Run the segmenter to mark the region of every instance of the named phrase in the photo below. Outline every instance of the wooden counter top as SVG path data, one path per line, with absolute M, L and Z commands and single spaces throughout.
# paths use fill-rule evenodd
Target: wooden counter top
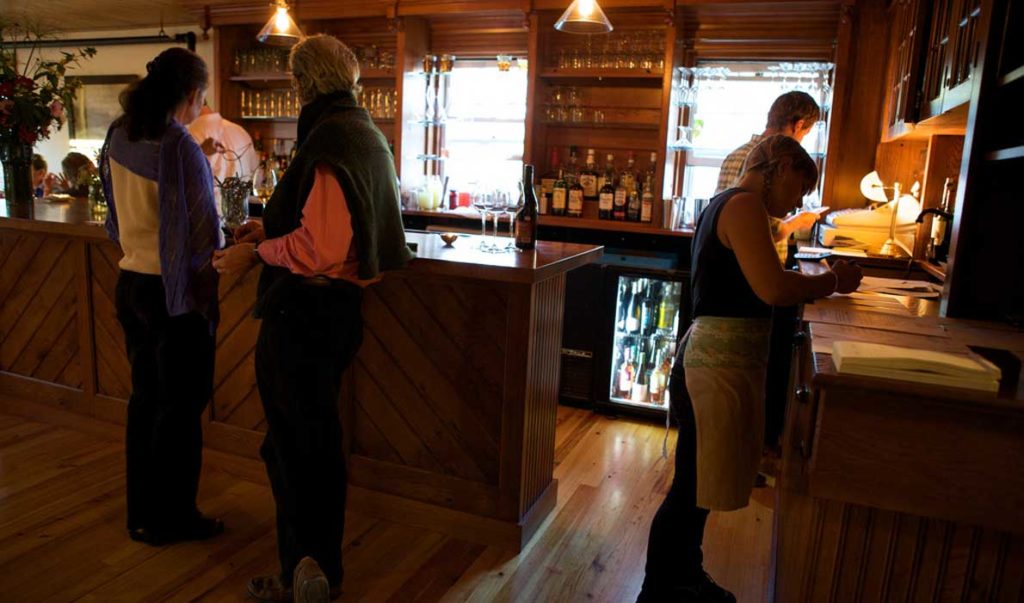
M 694 231 L 690 229 L 671 230 L 644 223 L 630 222 L 548 215 L 540 215 L 538 224 L 543 227 L 568 228 L 587 230 L 595 230 L 669 237 L 687 238 L 692 237 Z M 478 213 L 466 211 L 431 211 L 403 209 L 402 215 L 452 221 L 472 221 L 478 228 L 480 218 Z
M 528 252 L 485 253 L 479 249 L 481 236 L 462 235 L 448 248 L 437 233 L 407 231 L 407 242 L 416 244 L 417 259 L 409 266 L 413 270 L 423 270 L 439 274 L 489 280 L 526 283 L 538 282 L 597 260 L 602 256 L 602 247 L 592 245 L 539 241 L 535 250 Z M 508 240 L 503 238 L 502 245 Z
M 94 239 L 106 239 L 107 235 L 103 225 L 104 216 L 94 216 L 90 208 L 90 204 L 86 198 L 73 198 L 65 201 L 51 200 L 36 200 L 31 208 L 0 200 L 0 228 L 8 228 L 30 232 L 56 234 Z

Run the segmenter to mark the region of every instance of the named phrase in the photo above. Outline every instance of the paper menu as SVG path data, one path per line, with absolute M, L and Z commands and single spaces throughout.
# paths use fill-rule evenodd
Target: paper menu
M 993 364 L 982 358 L 908 347 L 891 346 L 883 344 L 843 340 L 834 342 L 832 348 L 832 358 L 838 372 L 852 374 L 990 391 L 998 391 L 1001 370 Z

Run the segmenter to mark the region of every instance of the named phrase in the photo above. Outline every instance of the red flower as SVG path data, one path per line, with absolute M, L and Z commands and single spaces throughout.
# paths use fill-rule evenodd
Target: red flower
M 14 81 L 6 81 L 0 84 L 0 97 L 9 97 L 13 95 L 14 85 Z
M 24 88 L 28 90 L 33 90 L 36 86 L 35 82 L 31 79 L 27 77 L 22 76 L 15 79 L 15 86 Z
M 26 144 L 34 144 L 37 139 L 37 134 L 30 130 L 25 126 L 20 126 L 18 132 L 19 139 Z

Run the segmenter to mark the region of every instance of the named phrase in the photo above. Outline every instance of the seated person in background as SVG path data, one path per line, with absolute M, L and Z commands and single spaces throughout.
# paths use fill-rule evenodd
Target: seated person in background
M 766 138 L 776 135 L 785 135 L 800 143 L 819 120 L 821 116 L 820 108 L 809 94 L 797 91 L 793 91 L 782 94 L 774 101 L 769 110 L 765 130 L 760 134 L 752 135 L 750 140 L 730 153 L 722 163 L 715 195 L 737 185 L 748 155 L 755 146 Z M 802 212 L 784 220 L 772 218 L 773 237 L 777 244 L 785 242 L 793 232 L 811 227 L 817 221 L 817 214 L 810 212 Z M 779 249 L 780 257 L 784 260 L 787 251 L 783 244 Z
M 34 197 L 40 198 L 50 195 L 51 189 L 52 179 L 48 178 L 48 165 L 45 159 L 39 154 L 33 154 L 32 161 L 32 184 L 34 192 Z
M 61 162 L 63 176 L 57 176 L 53 187 L 55 191 L 82 198 L 88 194 L 88 184 L 84 177 L 87 173 L 96 172 L 96 166 L 88 157 L 81 153 L 71 151 Z

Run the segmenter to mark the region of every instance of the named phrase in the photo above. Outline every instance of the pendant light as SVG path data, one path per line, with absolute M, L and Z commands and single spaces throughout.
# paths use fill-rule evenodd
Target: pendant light
M 286 0 L 274 0 L 275 12 L 261 30 L 257 36 L 259 42 L 271 45 L 286 46 L 293 45 L 303 38 L 303 34 L 289 13 L 289 8 Z
M 554 28 L 565 33 L 582 34 L 599 34 L 610 33 L 614 28 L 596 0 L 574 0 L 555 24 Z

